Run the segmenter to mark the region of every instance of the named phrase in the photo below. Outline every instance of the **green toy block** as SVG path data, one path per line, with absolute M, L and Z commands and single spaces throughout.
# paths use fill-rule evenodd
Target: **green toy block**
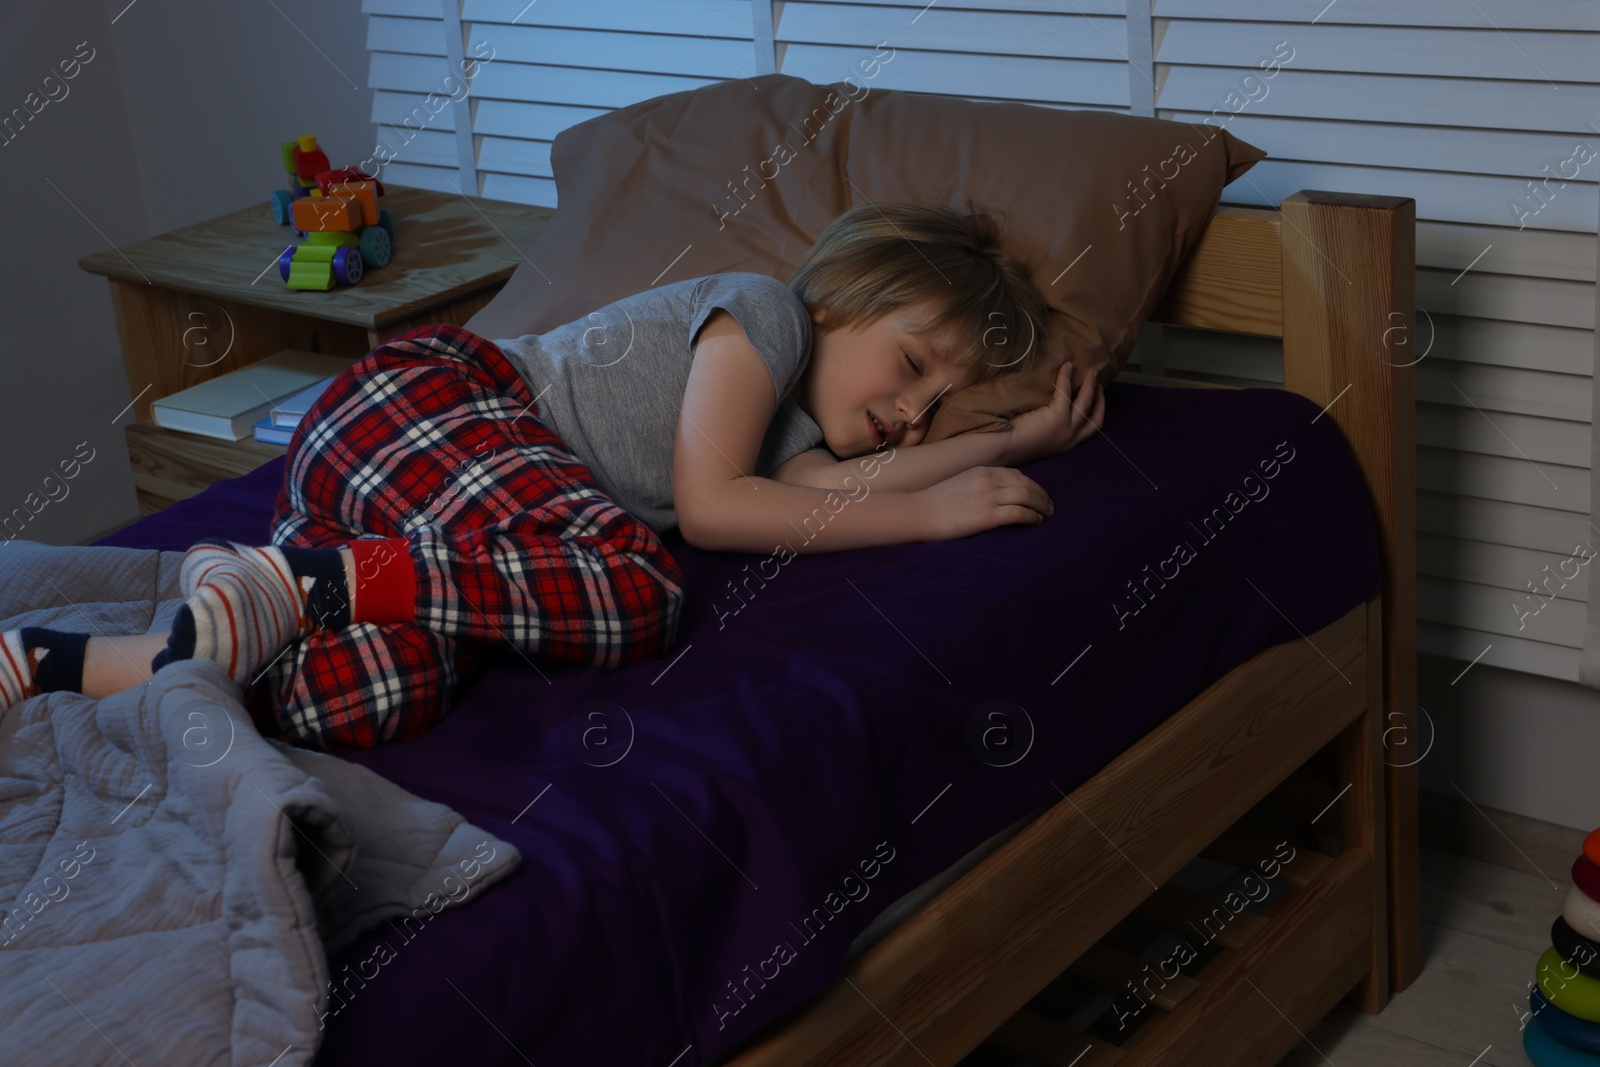
M 291 264 L 287 286 L 292 289 L 313 290 L 331 290 L 335 284 L 331 261 L 317 262 L 306 256 L 307 248 L 302 247 Z
M 290 268 L 304 261 L 330 265 L 338 246 L 334 244 L 309 243 L 298 246 Z
M 330 245 L 334 247 L 360 247 L 360 239 L 356 233 L 345 231 L 310 231 L 307 235 L 307 243 L 314 245 Z
M 282 162 L 284 170 L 291 176 L 298 178 L 298 174 L 294 161 L 294 150 L 298 145 L 298 140 L 281 141 Z

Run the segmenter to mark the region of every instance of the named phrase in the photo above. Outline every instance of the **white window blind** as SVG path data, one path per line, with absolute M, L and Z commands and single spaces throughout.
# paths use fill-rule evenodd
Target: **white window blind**
M 894 52 L 872 81 L 875 87 L 1218 123 L 1271 155 L 1224 192 L 1224 204 L 1272 205 L 1301 187 L 1408 196 L 1417 201 L 1418 397 L 1418 639 L 1421 650 L 1600 686 L 1600 600 L 1587 608 L 1589 566 L 1570 561 L 1577 545 L 1600 547 L 1594 433 L 1597 228 L 1600 200 L 1600 5 L 1591 0 L 1222 0 L 669 0 L 365 0 L 379 134 L 440 89 L 454 56 L 494 53 L 473 76 L 470 97 L 433 117 L 384 171 L 393 181 L 557 207 L 548 154 L 556 133 L 579 120 L 664 93 L 778 70 L 821 84 L 841 79 L 885 42 Z M 1134 356 L 1140 369 L 1242 384 L 1281 385 L 1279 345 L 1176 329 L 1148 330 Z M 1586 643 L 1597 664 L 1592 675 L 1580 669 Z
M 1383 2 L 1372 0 L 1266 3 L 1243 0 L 1156 0 L 1153 14 L 1155 115 L 1197 122 L 1220 106 L 1246 70 L 1284 41 L 1295 53 L 1273 79 L 1253 82 L 1226 127 L 1272 154 L 1224 192 L 1224 202 L 1266 206 L 1303 187 L 1409 196 L 1417 203 L 1418 320 L 1417 423 L 1419 650 L 1577 681 L 1586 638 L 1587 566 L 1559 566 L 1581 542 L 1600 548 L 1592 491 L 1597 185 L 1600 168 L 1600 7 L 1591 3 Z M 1276 345 L 1228 346 L 1224 351 L 1184 330 L 1163 335 L 1168 372 L 1281 386 Z
M 378 146 L 389 151 L 378 157 L 383 178 L 399 184 L 451 192 L 445 178 L 454 179 L 459 169 L 460 153 L 456 138 L 457 108 L 452 104 L 440 105 L 440 97 L 460 92 L 444 79 L 451 73 L 444 10 L 439 0 L 363 0 L 363 11 L 369 16 L 367 42 L 370 58 L 368 81 L 374 92 L 372 119 L 378 127 Z

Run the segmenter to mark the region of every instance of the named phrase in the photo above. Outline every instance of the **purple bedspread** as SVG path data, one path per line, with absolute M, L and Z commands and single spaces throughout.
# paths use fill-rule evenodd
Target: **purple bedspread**
M 337 987 L 318 1064 L 644 1064 L 680 1067 L 716 1062 L 753 1032 L 838 979 L 850 941 L 888 904 L 1015 819 L 1084 781 L 1210 683 L 1265 647 L 1317 631 L 1380 590 L 1376 526 L 1358 469 L 1337 425 L 1306 398 L 1285 391 L 1158 388 L 1121 382 L 1108 387 L 1105 430 L 1073 451 L 1023 468 L 1051 493 L 1057 512 L 1040 526 L 1008 526 L 966 539 L 803 556 L 705 553 L 669 539 L 689 582 L 681 639 L 668 656 L 611 672 L 499 658 L 451 715 L 425 737 L 347 756 L 517 844 L 526 862 L 510 880 L 415 932 L 381 927 L 330 959 Z M 283 463 L 279 461 L 124 529 L 103 543 L 180 549 L 202 534 L 261 541 Z

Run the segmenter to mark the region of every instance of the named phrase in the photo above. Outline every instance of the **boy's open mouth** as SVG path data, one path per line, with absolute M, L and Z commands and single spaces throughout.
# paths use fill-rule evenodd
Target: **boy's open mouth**
M 880 445 L 887 442 L 887 435 L 883 428 L 874 415 L 869 410 L 866 412 L 875 442 Z

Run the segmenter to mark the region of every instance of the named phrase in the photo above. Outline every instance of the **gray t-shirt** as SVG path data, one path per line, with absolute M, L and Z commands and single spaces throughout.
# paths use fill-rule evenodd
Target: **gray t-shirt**
M 671 489 L 675 440 L 698 330 L 714 309 L 724 307 L 738 322 L 772 375 L 779 404 L 765 434 L 754 474 L 765 477 L 791 457 L 823 443 L 822 429 L 789 396 L 810 358 L 812 336 L 810 315 L 790 287 L 775 278 L 750 272 L 730 272 L 676 282 L 629 296 L 549 332 L 495 341 L 530 385 L 540 419 L 552 428 L 591 470 L 603 492 L 663 536 L 677 526 Z

